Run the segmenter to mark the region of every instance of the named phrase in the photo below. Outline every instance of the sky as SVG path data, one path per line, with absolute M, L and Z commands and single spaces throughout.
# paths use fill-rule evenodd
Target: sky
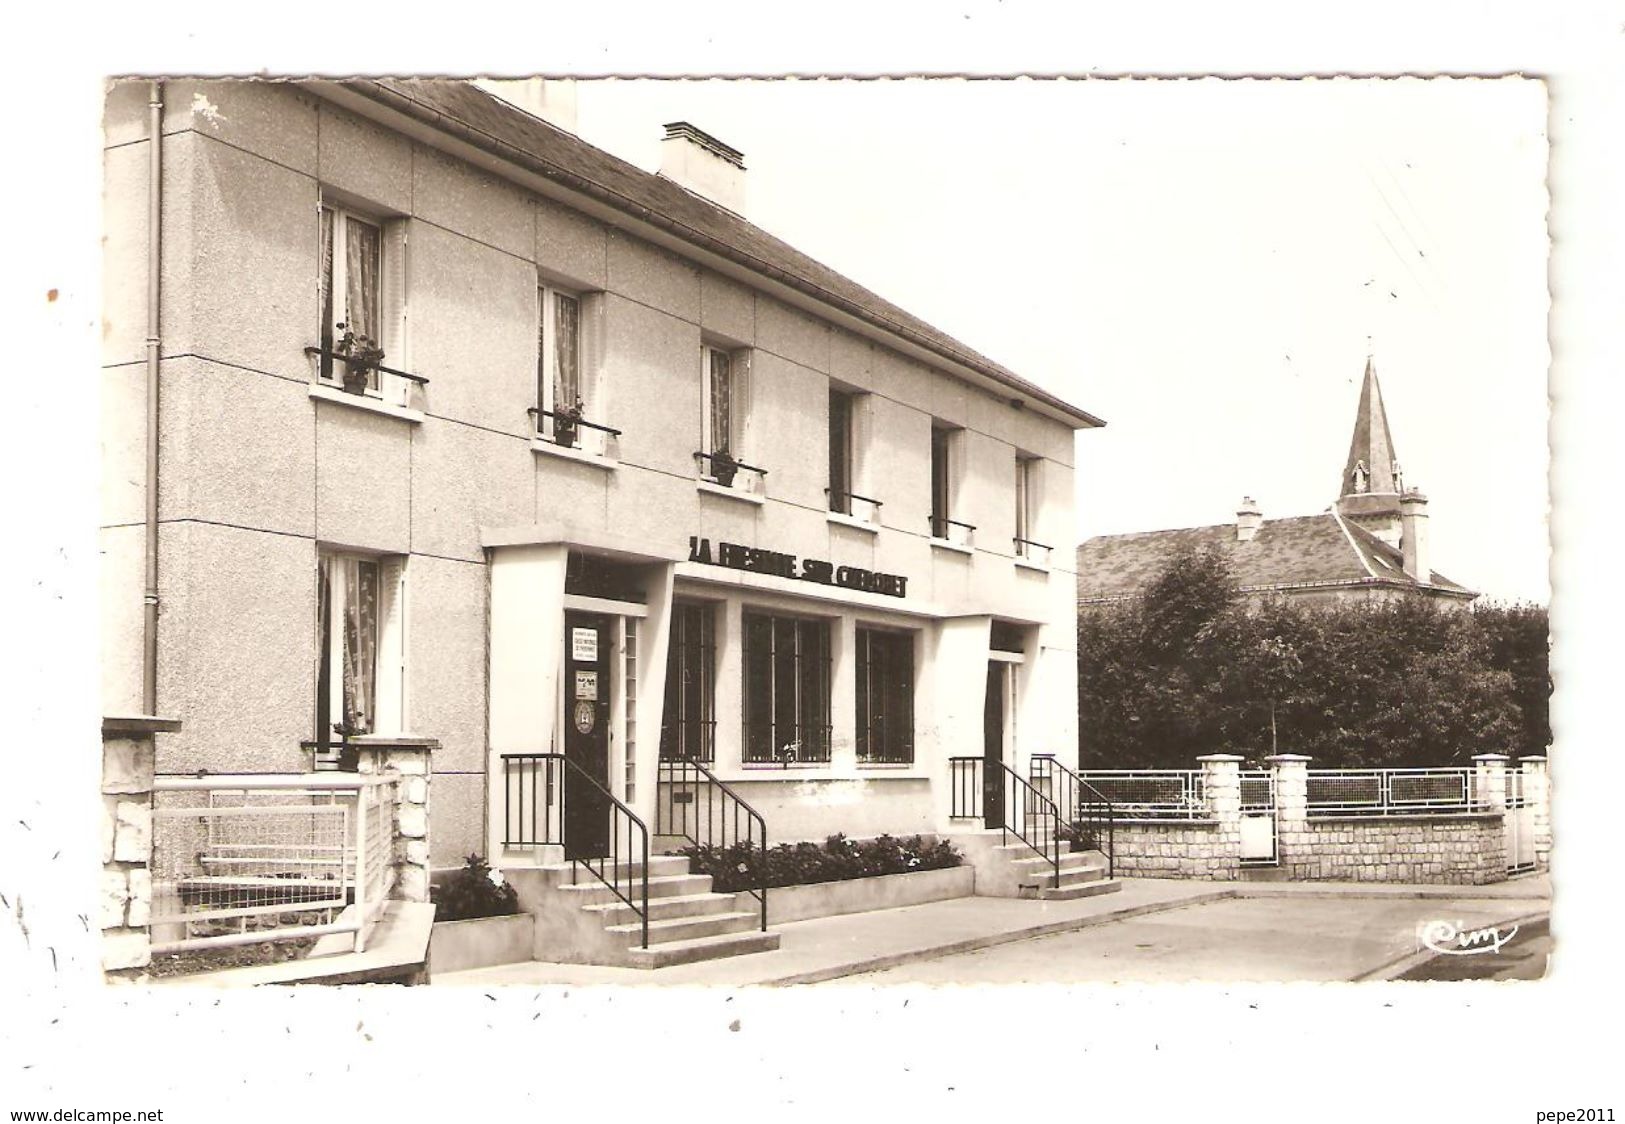
M 1078 536 L 1230 522 L 1243 494 L 1257 498 L 1267 518 L 1321 512 L 1336 498 L 1367 354 L 1374 356 L 1405 481 L 1427 493 L 1435 568 L 1496 600 L 1548 600 L 1546 91 L 1538 79 L 1488 80 L 1008 80 L 583 81 L 576 84 L 580 136 L 653 171 L 663 122 L 686 119 L 745 153 L 749 219 L 1108 423 L 1077 437 Z

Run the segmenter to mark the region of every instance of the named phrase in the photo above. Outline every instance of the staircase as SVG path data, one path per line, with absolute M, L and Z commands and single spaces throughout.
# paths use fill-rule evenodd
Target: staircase
M 1012 875 L 1018 897 L 1046 900 L 1071 900 L 1122 890 L 1121 882 L 1107 875 L 1107 857 L 1098 850 L 1066 851 L 1064 842 L 1058 857 L 1059 870 L 1024 841 L 1015 840 L 993 848 L 995 856 L 1001 857 Z M 1049 851 L 1048 840 L 1035 840 L 1045 851 Z
M 777 949 L 780 935 L 761 930 L 761 913 L 751 895 L 713 892 L 711 876 L 691 874 L 686 856 L 651 856 L 648 871 L 648 947 L 642 947 L 643 924 L 637 912 L 595 875 L 568 862 L 503 871 L 519 893 L 522 906 L 536 916 L 535 960 L 619 966 L 649 969 Z M 620 864 L 614 869 L 622 884 L 639 879 L 642 863 Z

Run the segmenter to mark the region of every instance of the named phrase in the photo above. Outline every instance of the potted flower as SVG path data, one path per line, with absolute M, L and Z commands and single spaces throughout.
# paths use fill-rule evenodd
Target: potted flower
M 576 441 L 578 426 L 583 416 L 583 401 L 578 397 L 572 406 L 556 402 L 553 413 L 553 434 L 555 443 L 566 448 L 573 447 Z
M 335 357 L 344 362 L 343 389 L 351 394 L 365 394 L 371 382 L 371 377 L 383 360 L 385 353 L 370 336 L 357 333 L 345 323 L 338 323 L 341 334 L 333 349 Z
M 739 462 L 726 450 L 719 450 L 711 455 L 710 460 L 713 478 L 717 484 L 723 487 L 732 487 L 739 468 Z

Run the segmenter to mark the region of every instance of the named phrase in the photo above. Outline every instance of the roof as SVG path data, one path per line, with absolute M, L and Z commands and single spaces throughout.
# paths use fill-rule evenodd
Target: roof
M 1161 571 L 1171 557 L 1182 550 L 1216 549 L 1227 557 L 1240 590 L 1248 592 L 1284 591 L 1289 589 L 1350 586 L 1412 587 L 1454 597 L 1471 598 L 1476 594 L 1435 571 L 1430 584 L 1419 583 L 1404 573 L 1401 552 L 1358 526 L 1329 513 L 1265 521 L 1251 541 L 1238 541 L 1235 524 L 1095 537 L 1084 542 L 1077 550 L 1078 598 L 1080 602 L 1109 601 L 1137 596 Z
M 1078 428 L 1103 426 L 1104 421 L 1061 399 L 733 213 L 663 177 L 645 171 L 503 101 L 468 82 L 440 79 L 356 79 L 336 83 L 339 88 L 458 138 L 622 212 L 637 221 L 659 225 L 685 241 L 795 289 L 975 372 L 1025 398 L 1040 402 Z

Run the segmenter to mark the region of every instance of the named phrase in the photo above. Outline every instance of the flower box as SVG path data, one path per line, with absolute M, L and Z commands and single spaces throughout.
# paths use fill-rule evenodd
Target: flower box
M 429 972 L 434 974 L 527 961 L 533 958 L 534 934 L 534 916 L 529 913 L 434 923 L 429 946 Z
M 974 893 L 975 877 L 974 868 L 967 864 L 957 867 L 773 888 L 768 891 L 768 922 L 770 926 L 823 917 L 893 908 L 969 896 Z

